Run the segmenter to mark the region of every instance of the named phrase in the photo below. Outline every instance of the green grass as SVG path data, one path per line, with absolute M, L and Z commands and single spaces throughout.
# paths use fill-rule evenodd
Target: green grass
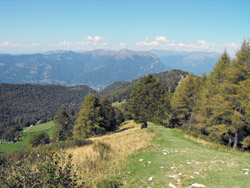
M 54 124 L 51 120 L 51 122 L 49 122 L 42 124 L 31 127 L 25 128 L 22 132 L 23 135 L 20 140 L 22 141 L 18 142 L 17 142 L 13 144 L 7 144 L 9 143 L 4 144 L 0 144 L 0 152 L 4 152 L 15 151 L 19 150 L 24 147 L 28 145 L 28 141 L 32 134 L 36 133 L 37 132 L 45 132 L 49 134 L 50 138 L 52 137 L 52 132 L 54 128 Z
M 218 150 L 213 148 L 209 148 L 196 142 L 185 139 L 183 133 L 177 130 L 164 128 L 153 124 L 149 124 L 150 129 L 156 132 L 157 135 L 153 142 L 155 146 L 148 149 L 144 152 L 131 156 L 122 176 L 120 177 L 125 187 L 154 187 L 158 188 L 165 187 L 169 187 L 169 182 L 177 187 L 188 187 L 195 183 L 203 184 L 207 187 L 221 188 L 240 187 L 245 188 L 250 187 L 250 170 L 247 175 L 243 173 L 248 172 L 242 169 L 250 169 L 250 156 L 244 155 L 238 152 L 228 152 L 224 150 Z M 139 160 L 143 158 L 143 162 Z M 152 177 L 151 181 L 148 179 Z
M 38 132 L 49 129 L 49 128 L 54 127 L 54 125 L 53 121 L 52 121 L 45 123 L 31 127 L 28 127 L 24 129 L 24 132 Z

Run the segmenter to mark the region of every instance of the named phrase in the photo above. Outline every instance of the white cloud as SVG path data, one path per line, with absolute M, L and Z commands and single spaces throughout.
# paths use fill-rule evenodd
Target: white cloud
M 6 41 L 7 42 L 0 43 L 0 46 L 5 47 L 17 47 L 20 45 L 17 43 L 13 43 Z
M 42 44 L 40 43 L 32 43 L 31 46 L 40 46 Z
M 1 42 L 1 46 L 9 46 L 10 44 L 11 43 L 7 41 L 2 43 Z
M 201 45 L 206 45 L 206 42 L 203 40 L 198 40 L 197 43 Z
M 88 40 L 93 40 L 93 37 L 92 36 L 88 36 L 87 39 Z
M 147 36 L 145 41 L 140 41 L 136 42 L 136 46 L 161 46 L 163 45 L 174 46 L 176 44 L 172 43 L 171 44 L 171 45 L 170 44 L 168 40 L 167 41 L 166 37 L 162 36 L 156 36 L 154 40 L 150 40 L 149 37 L 148 38 Z
M 104 39 L 103 37 L 99 36 L 88 36 L 87 39 L 89 41 L 93 41 L 97 42 Z
M 127 44 L 121 42 L 119 45 L 123 47 Z
M 163 36 L 156 36 L 155 39 L 155 41 L 164 42 L 168 42 L 168 40 Z
M 96 36 L 95 35 L 94 40 L 98 42 L 99 41 L 104 39 L 104 38 L 100 36 Z

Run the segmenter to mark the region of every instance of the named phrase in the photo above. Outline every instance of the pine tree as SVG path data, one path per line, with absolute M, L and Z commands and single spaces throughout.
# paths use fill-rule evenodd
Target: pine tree
M 102 127 L 106 130 L 104 131 L 114 131 L 117 127 L 117 123 L 116 116 L 113 106 L 112 108 L 112 104 L 109 101 L 107 97 L 103 97 L 103 99 L 102 97 L 100 101 L 101 109 L 101 115 L 103 118 L 101 126 Z
M 77 122 L 75 126 L 74 127 L 73 133 L 73 137 L 78 139 L 87 138 L 91 136 L 99 135 L 105 133 L 105 128 L 101 127 L 103 119 L 103 117 L 101 117 L 101 107 L 99 103 L 99 99 L 94 95 L 93 94 L 89 94 L 85 99 L 79 112 L 76 122 Z
M 134 120 L 139 123 L 144 123 L 148 121 L 151 121 L 157 123 L 161 123 L 164 117 L 164 113 L 165 109 L 164 110 L 165 100 L 165 92 L 163 87 L 159 81 L 155 80 L 155 79 L 150 73 L 149 75 L 144 77 L 137 86 L 131 93 L 130 98 L 128 101 L 128 109 L 130 112 Z
M 68 114 L 67 114 L 65 110 L 65 106 L 61 106 L 59 110 L 55 115 L 54 117 L 55 129 L 53 131 L 53 139 L 56 141 L 63 141 L 72 137 L 73 125 L 72 121 Z

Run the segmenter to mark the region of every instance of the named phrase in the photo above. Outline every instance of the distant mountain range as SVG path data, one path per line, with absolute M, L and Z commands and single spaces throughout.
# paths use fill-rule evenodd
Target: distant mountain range
M 61 50 L 43 53 L 23 55 L 0 54 L 0 83 L 20 83 L 43 84 L 55 84 L 59 85 L 72 86 L 85 84 L 97 90 L 102 90 L 105 86 L 118 81 L 130 81 L 139 77 L 152 73 L 157 73 L 167 71 L 173 69 L 179 69 L 191 72 L 200 75 L 204 72 L 208 73 L 212 68 L 221 54 L 216 53 L 202 52 L 182 52 L 157 50 L 145 51 L 135 51 L 124 49 L 119 51 L 97 50 L 83 52 L 61 51 Z
M 56 84 L 70 86 L 85 84 L 98 90 L 116 81 L 130 81 L 133 79 L 152 73 L 159 73 L 167 70 L 166 66 L 164 66 L 156 56 L 150 52 L 134 51 L 125 49 L 118 51 L 96 50 L 88 52 L 79 53 L 68 51 L 51 52 L 43 54 L 19 55 L 0 55 L 0 82 L 5 83 L 21 83 L 44 84 Z
M 209 74 L 209 73 L 213 68 L 213 67 L 218 60 L 219 58 L 222 54 L 215 52 L 205 52 L 199 51 L 193 52 L 177 51 L 157 50 L 150 50 L 150 53 L 151 52 L 157 56 L 164 65 L 172 69 L 179 69 L 184 71 L 191 72 L 195 74 L 200 76 L 204 73 Z

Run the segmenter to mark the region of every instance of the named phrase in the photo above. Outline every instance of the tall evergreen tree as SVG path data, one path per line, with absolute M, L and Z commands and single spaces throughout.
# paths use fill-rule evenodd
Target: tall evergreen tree
M 104 97 L 100 99 L 101 111 L 101 115 L 103 118 L 101 128 L 102 126 L 105 130 L 106 131 L 114 131 L 117 127 L 116 128 L 117 124 L 116 116 L 113 106 L 112 108 L 112 104 L 109 101 L 107 97 Z
M 165 100 L 165 92 L 163 87 L 159 81 L 155 80 L 155 78 L 150 74 L 143 78 L 137 86 L 131 93 L 130 98 L 128 101 L 128 109 L 130 112 L 134 120 L 139 123 L 143 123 L 149 121 L 160 123 L 164 117 L 164 113 L 165 109 L 164 110 Z
M 68 114 L 67 114 L 65 110 L 65 106 L 61 106 L 58 112 L 56 113 L 54 117 L 55 129 L 53 131 L 53 140 L 58 141 L 63 141 L 72 137 L 73 125 L 72 121 Z
M 101 107 L 99 103 L 99 99 L 94 95 L 93 94 L 89 94 L 85 99 L 82 105 L 82 109 L 80 110 L 76 121 L 76 125 L 74 127 L 73 133 L 73 137 L 76 138 L 80 139 L 102 134 L 105 132 L 105 128 L 101 127 L 103 119 L 101 115 Z

